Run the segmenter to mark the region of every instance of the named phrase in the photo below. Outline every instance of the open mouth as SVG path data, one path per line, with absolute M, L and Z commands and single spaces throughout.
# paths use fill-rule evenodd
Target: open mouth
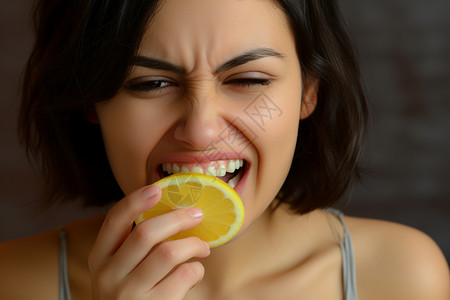
M 225 182 L 233 188 L 235 188 L 241 179 L 245 171 L 247 164 L 245 160 L 239 159 L 234 160 L 228 160 L 212 161 L 205 163 L 186 163 L 174 163 L 170 162 L 160 164 L 158 168 L 158 173 L 161 178 L 177 173 L 182 172 L 191 172 L 205 174 L 217 177 Z

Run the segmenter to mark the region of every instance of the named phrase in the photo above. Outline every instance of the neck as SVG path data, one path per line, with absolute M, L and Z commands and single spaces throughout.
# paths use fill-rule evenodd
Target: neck
M 227 291 L 235 291 L 245 286 L 258 278 L 273 276 L 290 268 L 309 255 L 312 245 L 306 241 L 311 240 L 311 234 L 309 230 L 301 230 L 312 220 L 308 214 L 302 216 L 291 214 L 285 207 L 280 207 L 274 212 L 267 211 L 251 225 L 236 239 L 220 247 L 212 249 L 209 257 L 201 260 L 205 268 L 205 275 L 200 285 L 215 293 L 227 293 Z M 297 229 L 293 230 L 293 224 Z

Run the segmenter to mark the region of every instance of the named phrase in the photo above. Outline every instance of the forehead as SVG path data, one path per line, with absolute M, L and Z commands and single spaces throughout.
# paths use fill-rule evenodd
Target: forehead
M 161 6 L 150 22 L 139 49 L 139 55 L 150 56 L 165 59 L 188 68 L 193 67 L 201 62 L 212 64 L 217 64 L 230 57 L 254 48 L 263 47 L 269 47 L 281 52 L 285 52 L 294 45 L 293 37 L 284 13 L 270 0 L 167 0 L 162 2 Z

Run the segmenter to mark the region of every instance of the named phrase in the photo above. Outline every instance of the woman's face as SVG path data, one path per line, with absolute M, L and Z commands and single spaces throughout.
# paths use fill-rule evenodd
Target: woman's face
M 108 101 L 96 105 L 96 110 L 102 130 L 108 158 L 114 174 L 120 186 L 126 194 L 142 186 L 152 183 L 171 172 L 183 171 L 206 172 L 220 177 L 223 167 L 229 171 L 223 179 L 230 182 L 242 198 L 246 213 L 243 229 L 264 211 L 279 191 L 289 171 L 297 138 L 298 124 L 301 114 L 302 85 L 301 74 L 293 37 L 284 14 L 271 1 L 253 0 L 216 1 L 206 0 L 166 0 L 153 18 L 141 43 L 135 65 L 117 95 Z M 236 160 L 243 160 L 243 166 L 236 170 Z

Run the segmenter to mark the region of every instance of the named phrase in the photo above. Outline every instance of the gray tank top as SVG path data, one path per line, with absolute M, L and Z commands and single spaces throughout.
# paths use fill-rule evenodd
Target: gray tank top
M 70 300 L 71 298 L 70 294 L 70 290 L 68 278 L 67 249 L 67 238 L 66 233 L 63 227 L 58 228 L 60 244 L 59 251 L 59 300 Z
M 356 283 L 356 275 L 352 242 L 351 237 L 345 225 L 342 212 L 338 210 L 329 208 L 325 210 L 336 216 L 339 220 L 342 226 L 343 232 L 343 237 L 339 237 L 339 241 L 342 255 L 343 266 L 342 264 L 343 285 L 345 300 L 357 300 Z M 67 257 L 67 243 L 66 239 L 67 239 L 65 230 L 62 227 L 58 229 L 60 242 L 59 259 L 59 300 L 70 300 L 70 290 L 68 278 Z M 332 229 L 336 231 L 336 228 Z
M 353 246 L 350 234 L 345 224 L 342 212 L 336 209 L 331 208 L 327 208 L 326 211 L 336 216 L 339 220 L 342 227 L 343 236 L 339 236 L 339 242 L 341 250 L 342 256 L 342 267 L 343 285 L 345 300 L 357 300 L 356 272 L 355 267 L 354 255 Z M 338 230 L 332 226 L 332 228 L 337 234 Z

